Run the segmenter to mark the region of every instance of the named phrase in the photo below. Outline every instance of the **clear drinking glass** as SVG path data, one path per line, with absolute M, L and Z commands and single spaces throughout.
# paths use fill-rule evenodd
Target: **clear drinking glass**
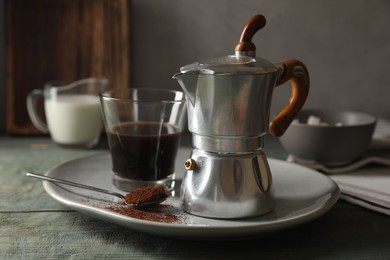
M 112 161 L 113 181 L 114 185 L 121 190 L 128 191 L 136 188 L 159 184 L 164 185 L 169 189 L 173 183 L 175 172 L 174 168 L 176 156 L 179 146 L 181 134 L 185 125 L 186 113 L 186 102 L 184 93 L 179 91 L 159 89 L 142 88 L 144 89 L 119 89 L 101 92 L 100 97 L 106 132 L 108 138 Z
M 55 143 L 65 147 L 78 148 L 89 148 L 93 147 L 98 143 L 101 133 L 102 125 L 102 121 L 100 105 L 98 93 L 106 89 L 109 81 L 105 78 L 88 78 L 72 82 L 70 81 L 54 81 L 46 83 L 43 89 L 35 89 L 27 96 L 27 106 L 29 115 L 34 125 L 41 131 L 45 133 L 50 133 L 51 137 Z M 44 98 L 44 109 L 46 121 L 39 115 L 39 101 Z

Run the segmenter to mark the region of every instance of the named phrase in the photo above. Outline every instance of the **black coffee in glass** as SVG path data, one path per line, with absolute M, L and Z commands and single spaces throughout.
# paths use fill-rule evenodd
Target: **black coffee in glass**
M 181 133 L 177 127 L 166 123 L 162 124 L 159 122 L 126 122 L 114 126 L 112 130 L 107 132 L 108 140 L 110 144 L 113 171 L 117 175 L 123 178 L 127 179 L 143 181 L 150 181 L 163 179 L 173 174 L 174 172 L 176 154 L 179 146 Z

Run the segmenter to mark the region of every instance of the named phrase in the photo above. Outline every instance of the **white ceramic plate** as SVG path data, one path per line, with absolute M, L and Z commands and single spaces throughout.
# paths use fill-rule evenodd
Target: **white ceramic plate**
M 181 221 L 173 224 L 162 223 L 142 220 L 115 213 L 106 209 L 108 200 L 112 204 L 116 199 L 109 196 L 68 186 L 62 186 L 44 181 L 44 187 L 48 194 L 61 203 L 75 210 L 99 219 L 117 224 L 123 227 L 150 234 L 160 236 L 187 239 L 209 240 L 216 239 L 239 239 L 260 236 L 310 221 L 326 213 L 335 203 L 339 196 L 339 188 L 332 180 L 316 171 L 297 165 L 273 159 L 269 159 L 270 166 L 275 187 L 276 206 L 273 212 L 256 218 L 235 220 L 229 220 L 209 219 L 190 215 L 181 211 L 179 198 L 174 196 L 163 203 L 173 206 L 169 208 L 179 215 Z M 107 189 L 118 191 L 112 184 L 111 162 L 109 154 L 102 154 L 65 162 L 49 170 L 46 175 Z M 181 150 L 179 154 L 178 162 L 180 166 L 183 159 L 188 154 L 188 150 Z

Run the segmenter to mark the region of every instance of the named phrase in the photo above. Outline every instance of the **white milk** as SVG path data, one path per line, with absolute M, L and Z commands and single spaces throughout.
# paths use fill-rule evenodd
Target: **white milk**
M 64 144 L 76 144 L 85 143 L 97 138 L 100 134 L 102 121 L 101 118 L 100 102 L 98 97 L 94 95 L 77 94 L 75 95 L 60 95 L 45 101 L 45 112 L 48 125 L 49 131 L 54 141 Z

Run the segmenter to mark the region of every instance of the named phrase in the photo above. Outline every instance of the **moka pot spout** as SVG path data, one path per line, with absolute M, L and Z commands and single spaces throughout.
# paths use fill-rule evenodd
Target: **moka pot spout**
M 182 89 L 186 95 L 191 104 L 194 106 L 195 102 L 196 91 L 197 87 L 197 83 L 199 74 L 191 73 L 176 73 L 172 78 L 177 80 Z

